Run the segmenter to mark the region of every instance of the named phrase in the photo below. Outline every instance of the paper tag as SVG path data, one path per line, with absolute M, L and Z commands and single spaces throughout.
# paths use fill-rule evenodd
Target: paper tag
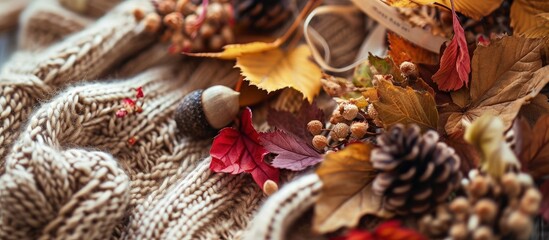
M 400 18 L 398 11 L 392 7 L 389 6 L 378 0 L 350 0 L 370 17 L 388 29 L 403 37 L 413 43 L 432 52 L 439 53 L 441 45 L 448 39 L 431 34 L 431 32 L 417 27 L 413 27 L 411 24 Z

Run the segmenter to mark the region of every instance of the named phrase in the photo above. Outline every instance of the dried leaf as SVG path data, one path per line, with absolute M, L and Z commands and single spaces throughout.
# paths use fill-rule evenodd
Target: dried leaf
M 510 166 L 514 166 L 520 169 L 520 164 L 510 147 L 505 140 L 504 133 L 506 129 L 503 122 L 500 118 L 489 115 L 483 115 L 483 116 L 475 120 L 467 129 L 464 136 L 465 140 L 474 146 L 481 153 L 481 169 L 497 179 L 503 175 Z
M 286 53 L 277 48 L 261 53 L 248 54 L 237 57 L 236 67 L 240 67 L 242 75 L 253 85 L 256 85 L 259 89 L 263 89 L 270 92 L 289 87 L 293 88 L 299 91 L 311 102 L 315 96 L 319 93 L 321 86 L 320 80 L 322 75 L 320 68 L 314 63 L 309 60 L 311 53 L 307 45 L 302 44 Z
M 503 121 L 505 128 L 509 127 L 523 105 L 536 96 L 545 84 L 549 83 L 549 67 L 542 67 L 542 51 L 541 40 L 515 37 L 505 37 L 498 40 L 493 40 L 488 47 L 478 46 L 475 51 L 472 63 L 472 80 L 469 93 L 470 101 L 465 108 L 455 112 L 451 112 L 445 125 L 446 132 L 451 135 L 463 133 L 464 127 L 483 114 L 488 114 L 500 117 Z
M 454 36 L 444 51 L 440 61 L 440 68 L 432 77 L 433 81 L 438 84 L 438 89 L 444 91 L 454 91 L 468 85 L 469 78 L 469 74 L 471 70 L 469 54 L 465 37 L 464 31 L 460 24 L 455 11 L 452 9 Z
M 228 127 L 221 130 L 219 134 L 214 139 L 210 152 L 212 159 L 210 169 L 215 172 L 221 172 L 233 174 L 239 174 L 244 172 L 251 173 L 254 180 L 262 189 L 266 180 L 272 180 L 278 183 L 279 173 L 278 169 L 272 167 L 263 161 L 265 155 L 270 153 L 260 145 L 259 136 L 252 124 L 252 114 L 250 109 L 246 108 L 243 112 L 240 121 L 240 129 Z
M 338 152 L 327 154 L 324 160 L 316 171 L 323 184 L 322 190 L 315 206 L 313 225 L 313 230 L 318 233 L 325 233 L 334 231 L 342 227 L 355 227 L 358 223 L 361 217 L 366 214 L 381 214 L 381 196 L 376 195 L 372 189 L 372 182 L 376 175 L 370 160 L 370 154 L 373 147 L 371 144 L 361 143 L 349 145 Z
M 540 179 L 545 176 L 549 175 L 549 115 L 545 115 L 536 122 L 533 128 L 530 125 L 525 119 L 518 119 L 515 123 L 514 130 L 515 128 L 515 151 L 519 157 L 524 171 L 532 175 L 533 178 Z
M 312 146 L 310 143 L 313 136 L 307 130 L 307 124 L 312 120 L 319 120 L 323 123 L 324 116 L 323 111 L 319 109 L 315 103 L 311 104 L 304 102 L 298 112 L 294 114 L 293 112 L 271 110 L 268 115 L 268 119 L 267 120 L 269 125 L 276 128 L 281 130 L 298 138 L 305 142 L 310 146 Z
M 549 12 L 549 1 L 545 0 L 514 0 L 511 6 L 510 13 L 511 26 L 515 34 L 520 34 L 525 33 L 539 26 L 539 19 L 536 15 Z
M 399 123 L 407 125 L 413 123 L 418 124 L 423 130 L 432 129 L 437 129 L 438 115 L 436 104 L 432 95 L 427 92 L 420 92 L 408 87 L 404 88 L 395 86 L 390 82 L 385 80 L 378 81 L 377 89 L 379 100 L 378 102 L 373 102 L 374 106 L 378 113 L 379 119 L 383 122 L 385 129 L 395 124 Z
M 318 163 L 322 160 L 322 156 L 309 145 L 301 139 L 288 134 L 282 131 L 278 130 L 272 132 L 260 133 L 261 144 L 269 151 L 277 155 L 272 162 L 272 166 L 296 171 L 300 171 L 305 169 Z
M 416 45 L 406 40 L 395 33 L 389 32 L 388 34 L 388 38 L 390 46 L 388 53 L 398 67 L 401 63 L 405 61 L 409 61 L 418 64 L 428 64 L 430 65 L 438 63 L 438 55 Z
M 502 4 L 502 0 L 458 0 L 454 2 L 456 11 L 460 12 L 476 20 L 488 15 Z M 440 4 L 446 6 L 447 8 L 451 8 L 451 0 L 383 0 L 387 3 L 392 6 L 399 7 L 417 7 L 418 4 L 427 5 Z

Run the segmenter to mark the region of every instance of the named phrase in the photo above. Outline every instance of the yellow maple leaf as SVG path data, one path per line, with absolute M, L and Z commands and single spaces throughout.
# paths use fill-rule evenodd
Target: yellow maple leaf
M 237 57 L 236 66 L 241 69 L 241 73 L 249 83 L 256 86 L 260 89 L 270 92 L 289 87 L 301 92 L 308 101 L 312 102 L 313 98 L 318 94 L 321 88 L 321 78 L 322 76 L 320 68 L 314 63 L 309 60 L 311 53 L 307 45 L 303 44 L 287 52 L 284 52 L 277 48 L 267 51 L 259 53 L 248 54 Z
M 390 82 L 386 80 L 380 80 L 376 87 L 379 97 L 379 101 L 373 103 L 374 107 L 378 113 L 378 117 L 383 122 L 385 129 L 397 123 L 406 124 L 404 125 L 414 123 L 419 125 L 422 130 L 437 129 L 438 117 L 438 113 L 435 101 L 432 95 L 427 92 L 420 92 L 408 87 L 404 88 L 395 86 Z
M 191 56 L 216 58 L 230 60 L 246 54 L 258 53 L 271 50 L 276 49 L 280 46 L 283 41 L 278 39 L 273 42 L 254 42 L 243 44 L 232 44 L 224 46 L 222 52 L 210 53 L 184 53 L 187 55 Z
M 454 2 L 455 6 L 455 10 L 464 14 L 472 18 L 477 20 L 483 17 L 488 15 L 500 6 L 503 0 L 456 0 Z M 425 5 L 433 5 L 438 4 L 451 8 L 451 0 L 384 0 L 387 4 L 396 7 L 417 7 L 418 4 Z M 547 0 L 540 0 L 545 1 Z
M 543 21 L 543 14 L 540 19 L 538 15 L 549 12 L 549 1 L 545 0 L 515 0 L 511 6 L 510 13 L 510 24 L 515 34 L 522 34 L 532 30 L 539 26 L 540 21 Z

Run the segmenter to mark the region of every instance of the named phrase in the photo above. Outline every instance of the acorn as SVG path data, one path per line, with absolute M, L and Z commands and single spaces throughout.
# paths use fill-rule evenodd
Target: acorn
M 186 95 L 175 111 L 175 121 L 181 135 L 202 139 L 212 137 L 216 135 L 218 130 L 230 124 L 236 117 L 239 111 L 239 93 L 225 86 L 216 85 L 204 90 L 197 90 Z

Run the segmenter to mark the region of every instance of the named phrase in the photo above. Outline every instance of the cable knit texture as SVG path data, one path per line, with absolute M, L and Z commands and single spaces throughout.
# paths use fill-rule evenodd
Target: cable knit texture
M 154 37 L 141 32 L 131 12 L 138 5 L 147 12 L 153 10 L 149 0 L 124 1 L 115 7 L 116 1 L 80 1 L 75 5 L 59 0 L 32 1 L 21 15 L 18 51 L 3 68 L 0 75 L 0 239 L 283 239 L 290 223 L 311 207 L 321 184 L 314 174 L 292 180 L 295 174 L 282 174 L 285 184 L 277 194 L 267 198 L 247 174 L 235 175 L 214 173 L 209 170 L 209 148 L 212 140 L 199 141 L 182 137 L 178 134 L 173 114 L 179 102 L 188 92 L 219 84 L 233 87 L 240 74 L 231 61 L 167 56 L 165 45 L 154 43 Z M 352 23 L 344 19 L 317 20 L 312 24 L 337 51 L 332 53 L 332 61 L 338 65 L 351 61 L 364 35 L 362 17 L 357 15 Z M 114 115 L 126 98 L 135 96 L 132 88 L 143 86 L 145 94 L 143 112 L 118 118 Z M 285 90 L 271 106 L 280 109 L 295 110 L 302 97 Z M 259 130 L 269 129 L 265 122 L 267 107 L 256 108 L 254 120 Z M 331 28 L 329 24 L 347 27 L 344 32 Z M 136 139 L 135 144 L 128 144 L 129 138 Z

